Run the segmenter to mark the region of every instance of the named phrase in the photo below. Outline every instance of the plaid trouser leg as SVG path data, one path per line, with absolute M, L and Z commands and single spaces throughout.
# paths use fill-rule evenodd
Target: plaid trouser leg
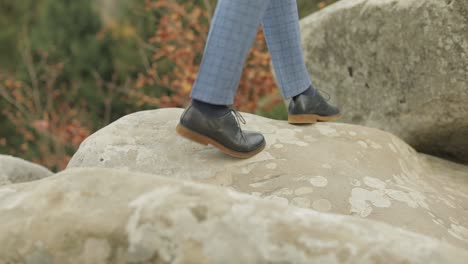
M 296 0 L 270 0 L 270 4 L 268 7 L 261 23 L 264 31 L 267 44 L 271 57 L 277 80 L 284 99 L 288 99 L 304 91 L 312 84 L 307 70 L 305 65 L 301 43 L 301 37 L 299 23 L 299 18 Z
M 194 99 L 214 104 L 225 105 L 230 105 L 234 103 L 234 98 L 239 84 L 244 62 L 253 43 L 264 13 L 268 6 L 270 0 L 218 0 L 218 2 L 211 23 L 204 51 L 198 74 L 192 88 L 190 96 Z
M 283 97 L 288 98 L 305 90 L 310 84 L 309 76 L 305 67 L 301 46 L 296 0 L 219 0 L 212 19 L 203 56 L 197 77 L 192 88 L 190 96 L 194 99 L 214 104 L 225 105 L 232 105 L 239 84 L 244 62 L 249 51 L 254 41 L 259 25 L 263 24 L 268 47 L 272 56 L 275 72 L 279 81 Z

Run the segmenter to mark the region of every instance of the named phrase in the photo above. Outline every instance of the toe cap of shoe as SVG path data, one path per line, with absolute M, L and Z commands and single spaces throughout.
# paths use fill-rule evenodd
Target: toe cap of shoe
M 266 143 L 265 140 L 264 136 L 260 133 L 251 131 L 244 131 L 247 140 L 249 152 L 256 149 L 260 147 Z
M 339 108 L 335 106 L 330 106 L 329 114 L 334 116 L 335 115 L 339 115 L 341 112 Z

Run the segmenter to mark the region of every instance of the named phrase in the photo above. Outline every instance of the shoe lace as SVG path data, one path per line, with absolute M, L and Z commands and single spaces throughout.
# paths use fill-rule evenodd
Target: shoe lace
M 230 111 L 234 114 L 236 121 L 237 124 L 240 130 L 242 138 L 246 143 L 246 139 L 244 134 L 241 128 L 240 122 L 241 123 L 246 124 L 246 122 L 242 115 L 241 116 L 240 112 L 232 108 L 230 108 Z
M 320 89 L 316 89 L 322 93 L 324 93 L 327 97 L 325 100 L 328 102 L 331 98 L 330 94 L 329 94 L 325 91 Z

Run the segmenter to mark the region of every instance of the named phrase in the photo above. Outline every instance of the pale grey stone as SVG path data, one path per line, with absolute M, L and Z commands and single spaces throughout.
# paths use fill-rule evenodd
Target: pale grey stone
M 102 168 L 74 168 L 66 170 L 40 181 L 0 187 L 0 222 L 0 263 L 81 263 L 85 264 L 106 263 L 247 263 L 419 263 L 423 264 L 438 263 L 464 264 L 468 258 L 468 252 L 441 241 L 372 220 L 322 213 L 280 204 L 218 187 L 163 177 L 157 175 Z
M 460 247 L 468 248 L 468 213 L 466 209 L 468 202 L 468 167 L 422 155 L 394 135 L 377 129 L 341 123 L 321 123 L 305 126 L 293 126 L 284 121 L 278 121 L 242 112 L 247 123 L 242 129 L 258 131 L 265 135 L 266 147 L 262 152 L 249 159 L 237 159 L 226 155 L 214 147 L 199 145 L 180 136 L 174 132 L 183 109 L 173 108 L 138 112 L 125 116 L 88 137 L 80 146 L 67 167 L 92 167 L 115 168 L 125 171 L 137 171 L 155 174 L 170 178 L 195 181 L 223 186 L 282 204 L 291 204 L 302 207 L 316 208 L 328 212 L 373 219 L 449 242 Z
M 8 184 L 25 182 L 37 180 L 49 176 L 53 173 L 44 167 L 34 163 L 15 157 L 8 155 L 0 155 L 0 186 Z
M 464 163 L 468 163 L 468 1 L 464 0 L 342 0 L 301 20 L 301 32 L 306 63 L 315 86 L 329 93 L 334 103 L 341 107 L 344 115 L 342 121 L 379 128 L 396 134 L 419 151 L 455 160 Z

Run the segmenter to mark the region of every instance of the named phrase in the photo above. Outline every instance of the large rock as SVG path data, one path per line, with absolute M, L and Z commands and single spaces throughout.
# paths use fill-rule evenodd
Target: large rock
M 284 121 L 278 121 L 243 113 L 248 124 L 243 128 L 262 132 L 265 136 L 267 143 L 264 151 L 249 159 L 241 160 L 226 155 L 213 147 L 196 144 L 177 135 L 174 130 L 183 109 L 172 108 L 138 112 L 124 117 L 91 135 L 80 146 L 67 167 L 94 167 L 117 168 L 124 171 L 138 171 L 156 174 L 171 178 L 189 180 L 229 187 L 235 190 L 283 203 L 328 212 L 371 218 L 468 248 L 468 167 L 421 155 L 395 136 L 380 130 L 354 125 L 335 123 L 320 123 L 309 126 L 293 126 Z
M 306 63 L 314 83 L 318 87 L 329 92 L 334 100 L 344 111 L 343 121 L 379 128 L 394 133 L 419 151 L 455 160 L 468 164 L 468 1 L 464 0 L 342 0 L 301 20 L 301 31 Z
M 468 258 L 468 252 L 440 241 L 370 220 L 315 212 L 311 210 L 292 207 L 234 192 L 218 187 L 169 179 L 154 175 L 108 169 L 74 168 L 36 182 L 12 185 L 0 188 L 0 263 L 90 263 L 321 263 L 458 263 L 463 264 Z
M 41 179 L 48 176 L 52 175 L 52 172 L 45 168 L 37 164 L 15 157 L 8 155 L 0 155 L 0 186 L 13 183 L 18 183 L 31 181 Z

